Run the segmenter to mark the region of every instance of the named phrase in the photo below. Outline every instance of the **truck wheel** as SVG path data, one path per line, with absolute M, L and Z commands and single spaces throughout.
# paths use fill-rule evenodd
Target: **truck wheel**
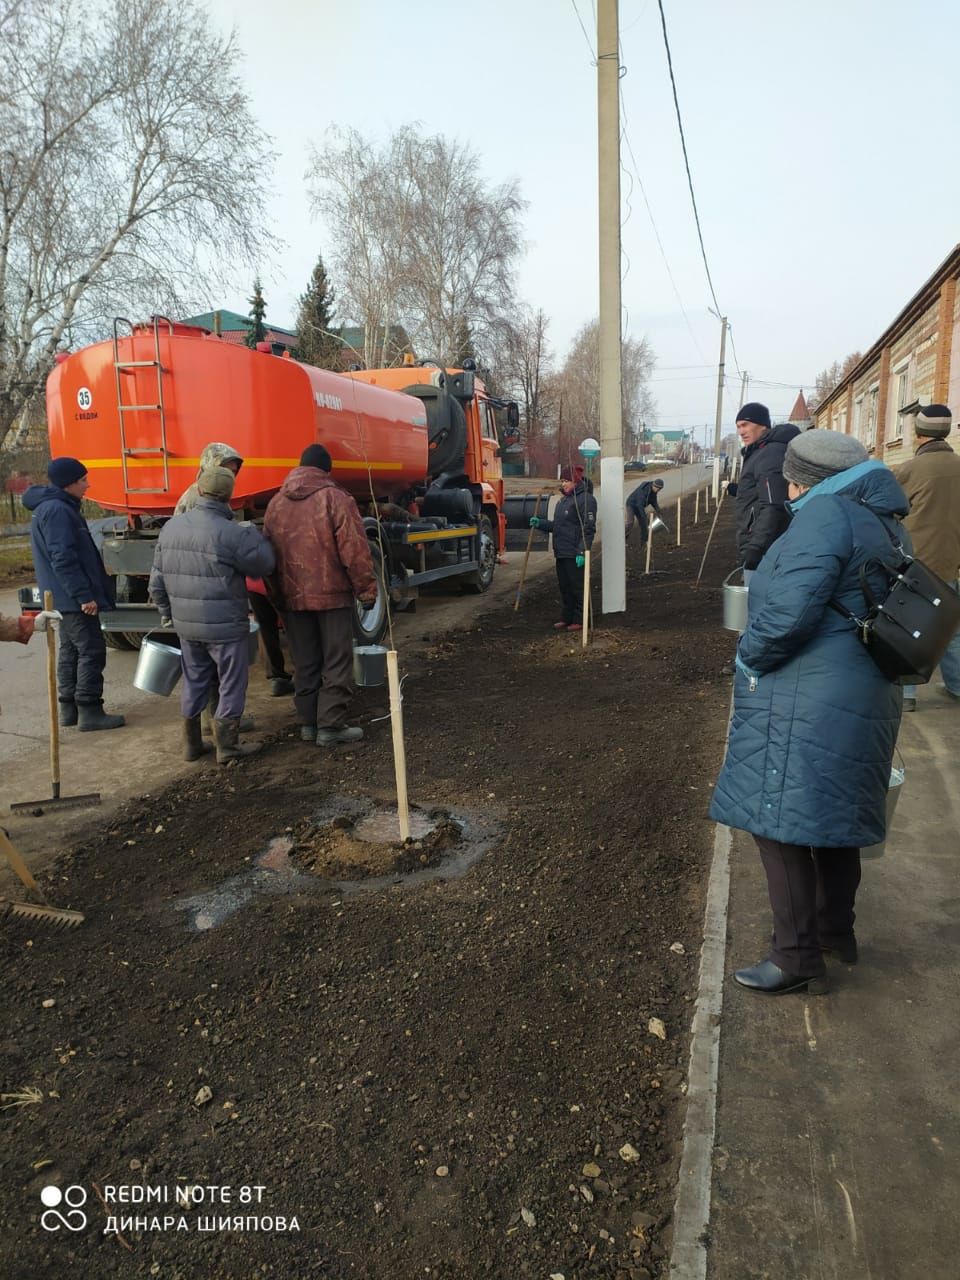
M 105 631 L 103 634 L 105 643 L 107 647 L 115 650 L 128 651 L 140 646 L 133 643 L 128 633 L 122 633 L 111 631 Z
M 479 554 L 479 569 L 464 579 L 463 588 L 465 592 L 476 594 L 485 593 L 492 584 L 497 560 L 497 552 L 491 520 L 485 515 L 480 518 L 478 530 Z
M 353 623 L 354 637 L 359 645 L 372 645 L 380 642 L 387 628 L 388 615 L 387 608 L 388 597 L 385 585 L 383 561 L 379 545 L 371 539 L 369 544 L 375 574 L 377 581 L 377 601 L 371 610 L 363 610 L 359 604 L 355 604 Z

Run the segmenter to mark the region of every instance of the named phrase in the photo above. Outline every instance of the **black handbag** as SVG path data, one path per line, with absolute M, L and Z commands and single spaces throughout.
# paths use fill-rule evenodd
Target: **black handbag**
M 928 683 L 960 624 L 960 595 L 922 562 L 906 554 L 901 546 L 894 544 L 898 562 L 892 565 L 875 558 L 865 562 L 860 571 L 860 582 L 868 608 L 863 617 L 859 617 L 836 601 L 830 601 L 830 606 L 856 624 L 862 641 L 884 675 L 893 682 L 912 685 Z M 871 568 L 886 576 L 889 588 L 883 600 L 877 597 L 867 578 Z

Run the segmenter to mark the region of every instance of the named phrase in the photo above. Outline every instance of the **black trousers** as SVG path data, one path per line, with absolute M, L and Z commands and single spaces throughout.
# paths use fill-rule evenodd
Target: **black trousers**
M 353 678 L 353 609 L 349 607 L 322 611 L 286 611 L 284 617 L 294 669 L 295 692 L 294 701 L 300 721 L 306 725 L 333 729 L 345 727 L 347 711 L 355 689 Z
M 106 646 L 98 617 L 72 611 L 64 613 L 59 629 L 59 649 L 57 669 L 58 698 L 60 702 L 74 702 L 86 705 L 101 704 L 103 699 L 103 676 L 106 660 Z
M 638 513 L 632 508 L 628 507 L 625 525 L 625 536 L 628 541 L 634 524 L 638 525 L 641 549 L 646 544 L 648 537 L 648 520 L 645 512 Z
M 267 679 L 288 678 L 280 636 L 280 616 L 270 600 L 264 595 L 258 592 L 250 591 L 248 595 L 250 607 L 259 626 L 260 650 Z
M 568 624 L 582 622 L 583 598 L 583 571 L 577 568 L 575 558 L 556 558 L 556 569 L 562 604 L 562 620 Z
M 811 847 L 787 844 L 755 836 L 767 878 L 774 927 L 769 958 L 788 974 L 806 977 L 822 976 L 825 967 L 821 948 L 851 941 L 854 933 L 855 899 L 861 876 L 860 850 L 856 848 Z

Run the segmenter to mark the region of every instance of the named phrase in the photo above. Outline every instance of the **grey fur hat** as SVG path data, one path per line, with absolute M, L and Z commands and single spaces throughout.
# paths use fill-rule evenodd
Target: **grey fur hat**
M 785 479 L 801 486 L 812 487 L 828 477 L 868 460 L 869 455 L 865 447 L 855 437 L 836 431 L 821 429 L 811 429 L 795 437 L 788 446 L 783 465 L 783 474 Z

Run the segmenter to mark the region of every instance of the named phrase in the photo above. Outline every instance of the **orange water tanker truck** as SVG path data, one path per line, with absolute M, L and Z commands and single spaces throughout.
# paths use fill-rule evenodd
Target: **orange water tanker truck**
M 503 486 L 495 411 L 506 408 L 510 431 L 516 430 L 517 407 L 489 397 L 471 360 L 452 370 L 428 362 L 339 374 L 301 363 L 267 343 L 251 349 L 229 343 L 205 329 L 155 317 L 143 324 L 114 320 L 113 338 L 58 357 L 45 389 L 51 454 L 76 456 L 89 468 L 89 499 L 126 519 L 126 526 L 103 536 L 102 553 L 107 571 L 116 577 L 118 609 L 101 615 L 104 631 L 114 647 L 138 646 L 141 637 L 160 626 L 146 589 L 159 529 L 197 473 L 200 451 L 209 441 L 227 440 L 244 458 L 231 501 L 238 518 L 257 519 L 307 445 L 319 441 L 331 452 L 334 479 L 354 497 L 365 526 L 381 585 L 377 605 L 367 613 L 357 608 L 354 630 L 361 643 L 380 639 L 386 626 L 387 594 L 395 608 L 409 608 L 421 586 L 451 578 L 466 591 L 483 592 L 490 586 L 504 541 Z

